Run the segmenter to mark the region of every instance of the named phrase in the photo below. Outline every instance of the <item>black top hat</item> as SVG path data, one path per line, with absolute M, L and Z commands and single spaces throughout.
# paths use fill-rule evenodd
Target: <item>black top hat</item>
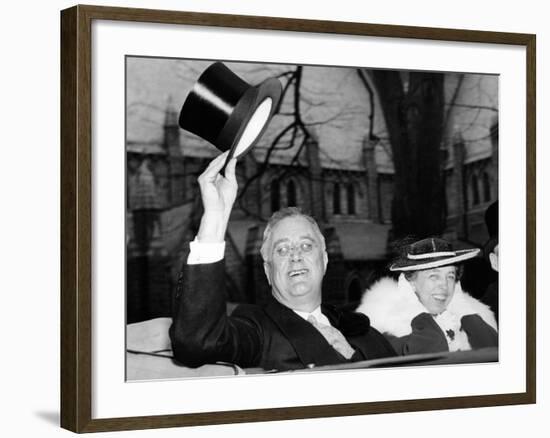
M 221 62 L 215 62 L 206 69 L 201 75 L 183 104 L 179 117 L 179 123 L 180 127 L 199 136 L 213 144 L 217 148 L 223 152 L 230 150 L 226 163 L 234 156 L 241 156 L 251 149 L 254 144 L 264 132 L 276 108 L 282 92 L 282 87 L 279 81 L 274 78 L 268 79 L 257 86 L 252 86 L 243 80 Z M 239 144 L 241 138 L 243 143 Z
M 458 250 L 454 250 L 451 243 L 443 239 L 437 238 L 428 238 L 413 243 L 403 248 L 402 255 L 390 267 L 390 271 L 411 271 L 434 268 L 443 266 L 452 265 L 472 258 L 478 255 L 480 250 L 476 248 L 472 249 Z

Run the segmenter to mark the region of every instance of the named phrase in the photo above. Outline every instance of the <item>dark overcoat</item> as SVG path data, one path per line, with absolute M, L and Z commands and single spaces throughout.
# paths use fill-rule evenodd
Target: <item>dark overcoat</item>
M 197 367 L 207 363 L 229 362 L 244 368 L 251 367 L 260 367 L 266 370 L 289 370 L 315 366 L 330 365 L 349 362 L 334 349 L 316 328 L 288 308 L 272 298 L 263 306 L 245 304 L 237 306 L 229 317 L 226 311 L 224 273 L 224 260 L 215 263 L 194 265 L 184 265 L 176 293 L 175 312 L 170 332 L 173 351 L 176 360 L 187 366 Z M 356 352 L 349 361 L 358 361 L 392 356 L 396 354 L 387 340 L 371 326 L 367 316 L 356 312 L 341 310 L 329 305 L 322 305 L 321 310 L 327 317 L 332 325 L 341 331 Z

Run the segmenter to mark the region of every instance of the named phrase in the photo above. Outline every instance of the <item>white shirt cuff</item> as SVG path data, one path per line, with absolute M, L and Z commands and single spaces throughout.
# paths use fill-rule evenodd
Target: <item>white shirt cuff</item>
M 187 260 L 187 264 L 191 265 L 194 264 L 202 264 L 218 262 L 224 258 L 225 246 L 225 242 L 213 243 L 203 243 L 198 241 L 196 237 L 190 244 L 190 253 Z

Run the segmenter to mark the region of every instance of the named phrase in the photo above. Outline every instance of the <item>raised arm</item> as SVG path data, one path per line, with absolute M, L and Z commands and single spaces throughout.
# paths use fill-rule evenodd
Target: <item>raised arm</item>
M 200 175 L 198 179 L 204 211 L 197 236 L 197 240 L 201 243 L 220 243 L 224 241 L 225 234 L 232 208 L 236 198 L 238 186 L 235 173 L 236 159 L 231 159 L 225 170 L 225 176 L 220 174 L 220 172 L 227 157 L 227 151 L 213 160 L 204 172 Z
M 207 255 L 208 262 L 204 261 L 204 248 L 214 244 L 223 243 L 232 207 L 235 201 L 238 187 L 235 175 L 236 160 L 232 159 L 226 168 L 224 176 L 219 173 L 228 154 L 224 153 L 213 160 L 198 179 L 204 211 L 195 241 L 195 249 L 202 253 L 202 259 L 193 255 L 193 249 L 180 275 L 176 292 L 175 311 L 170 333 L 174 355 L 179 362 L 194 367 L 219 361 L 232 362 L 244 367 L 257 365 L 261 349 L 260 331 L 254 322 L 245 318 L 231 318 L 226 315 L 225 286 L 223 255 L 213 258 Z

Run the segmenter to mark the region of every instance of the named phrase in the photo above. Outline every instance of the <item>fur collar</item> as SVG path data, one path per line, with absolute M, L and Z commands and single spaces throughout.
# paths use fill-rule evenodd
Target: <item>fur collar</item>
M 411 320 L 421 313 L 426 312 L 426 308 L 421 304 L 405 276 L 401 274 L 398 281 L 386 277 L 380 280 L 364 293 L 361 304 L 356 311 L 366 314 L 370 319 L 372 326 L 382 333 L 388 333 L 398 337 L 405 336 L 411 333 Z M 446 310 L 460 320 L 463 316 L 471 314 L 478 314 L 485 322 L 498 331 L 496 320 L 493 313 L 489 307 L 462 290 L 460 282 L 457 282 L 453 298 Z

